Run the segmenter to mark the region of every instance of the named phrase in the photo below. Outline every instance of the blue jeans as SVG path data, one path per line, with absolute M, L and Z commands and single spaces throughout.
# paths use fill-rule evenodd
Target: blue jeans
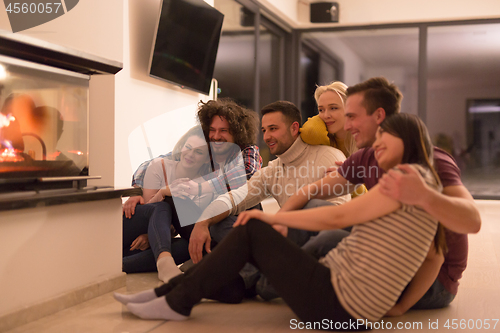
M 143 251 L 138 251 L 138 253 L 124 257 L 122 261 L 122 272 L 129 273 L 157 272 L 157 269 L 155 257 L 151 248 L 149 248 Z M 189 242 L 182 238 L 171 238 L 171 253 L 176 265 L 181 264 L 190 259 L 188 248 Z
M 411 309 L 434 309 L 443 308 L 449 305 L 453 300 L 455 296 L 447 290 L 445 288 L 441 282 L 437 278 L 433 284 L 426 293 Z
M 149 242 L 156 261 L 160 253 L 165 252 L 172 253 L 171 248 L 171 241 L 172 237 L 171 232 L 171 225 L 173 225 L 182 238 L 189 241 L 192 230 L 196 221 L 201 214 L 201 210 L 195 203 L 190 200 L 175 199 L 176 203 L 175 206 L 171 197 L 166 197 L 165 201 L 159 202 L 149 220 L 148 235 Z M 190 217 L 194 223 L 183 227 L 180 222 L 176 212 L 177 208 L 184 210 L 189 210 L 191 215 Z M 176 207 L 181 204 L 183 207 Z
M 164 201 L 150 204 L 137 206 L 134 215 L 129 219 L 123 216 L 123 271 L 128 273 L 156 271 L 156 262 L 160 253 L 165 251 L 171 253 L 176 263 L 179 264 L 189 259 L 188 242 L 192 229 L 194 225 L 189 225 L 185 227 L 181 227 L 172 198 L 168 197 Z M 130 252 L 130 245 L 140 234 L 148 234 L 149 242 L 151 248 L 144 251 L 136 250 Z M 201 214 L 201 210 L 191 200 L 184 200 L 182 209 L 189 209 L 194 219 Z M 180 234 L 181 239 L 172 238 L 170 226 L 175 226 L 176 231 Z
M 210 229 L 210 233 L 212 240 L 216 243 L 217 243 L 221 242 L 224 237 L 233 229 L 233 225 L 236 221 L 238 217 L 239 216 L 230 215 L 216 224 L 211 226 Z M 261 203 L 247 210 L 257 209 L 262 210 L 262 208 Z
M 317 259 L 319 259 L 325 256 L 342 241 L 343 238 L 347 237 L 350 233 L 349 231 L 342 229 L 337 229 L 335 230 L 325 230 L 321 231 L 315 236 L 310 239 L 307 243 L 302 246 L 302 248 L 305 252 L 310 254 Z

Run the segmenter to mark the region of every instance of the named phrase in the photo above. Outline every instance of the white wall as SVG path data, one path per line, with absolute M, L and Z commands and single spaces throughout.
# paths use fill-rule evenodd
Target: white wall
M 89 170 L 91 176 L 98 176 L 103 177 L 100 179 L 87 181 L 89 186 L 109 186 L 114 184 L 114 172 L 115 158 L 113 152 L 115 148 L 114 127 L 115 111 L 115 79 L 114 75 L 96 75 L 91 78 L 89 88 Z
M 115 166 L 114 171 L 115 179 L 114 183 L 115 187 L 125 187 L 130 186 L 131 178 L 133 172 L 140 162 L 144 161 L 148 156 L 146 148 L 147 144 L 141 128 L 141 124 L 145 124 L 146 136 L 151 147 L 165 147 L 153 149 L 153 157 L 169 152 L 167 147 L 173 147 L 174 141 L 168 134 L 172 132 L 186 130 L 196 124 L 196 105 L 201 99 L 206 100 L 207 96 L 190 91 L 148 76 L 148 66 L 159 9 L 160 0 L 130 0 L 124 2 L 123 21 L 124 21 L 123 36 L 124 54 L 123 59 L 124 69 L 115 76 L 116 89 L 115 130 Z M 153 131 L 148 125 L 154 124 L 161 129 Z M 129 137 L 131 143 L 136 143 L 129 146 Z M 174 117 L 169 117 L 170 112 Z M 163 146 L 161 141 L 166 142 Z
M 59 45 L 68 47 L 105 58 L 122 62 L 122 38 L 123 0 L 82 0 L 70 11 L 63 15 L 51 21 L 36 27 L 16 33 L 29 36 Z M 12 32 L 3 0 L 0 4 L 0 29 Z
M 0 316 L 22 308 L 51 298 L 77 288 L 108 278 L 115 278 L 121 274 L 121 201 L 117 199 L 0 212 L 0 294 L 2 298 L 0 305 Z
M 462 0 L 404 0 L 336 0 L 339 4 L 339 23 L 321 24 L 309 22 L 309 2 L 318 2 L 318 0 L 257 0 L 262 4 L 278 12 L 285 20 L 295 22 L 295 27 L 326 26 L 360 25 L 396 22 L 409 22 L 485 18 L 497 18 L 500 14 L 500 0 L 481 0 L 473 2 Z
M 338 0 L 340 12 L 340 24 L 371 24 L 391 22 L 411 22 L 426 21 L 467 19 L 493 17 L 497 17 L 500 12 L 500 2 L 496 0 L 481 0 L 473 2 L 462 0 L 413 0 L 409 1 L 391 0 L 380 0 L 376 1 L 368 0 Z

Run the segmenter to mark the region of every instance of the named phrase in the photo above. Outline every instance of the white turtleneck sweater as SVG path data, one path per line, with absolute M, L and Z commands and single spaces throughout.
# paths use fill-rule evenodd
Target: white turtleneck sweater
M 327 168 L 335 165 L 336 160 L 343 162 L 346 158 L 340 150 L 329 146 L 319 145 L 314 146 L 304 143 L 299 136 L 288 150 L 269 163 L 269 165 L 254 174 L 246 185 L 220 196 L 210 204 L 199 219 L 201 221 L 218 215 L 229 209 L 230 215 L 236 215 L 243 211 L 256 205 L 268 197 L 272 197 L 276 199 L 280 207 L 299 189 L 324 177 Z M 350 194 L 328 200 L 333 203 L 340 204 L 350 200 Z

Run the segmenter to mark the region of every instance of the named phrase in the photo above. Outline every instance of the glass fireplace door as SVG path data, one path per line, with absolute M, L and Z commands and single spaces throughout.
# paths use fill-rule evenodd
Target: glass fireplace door
M 89 76 L 7 57 L 0 55 L 0 182 L 10 181 L 22 178 L 88 176 L 88 102 Z

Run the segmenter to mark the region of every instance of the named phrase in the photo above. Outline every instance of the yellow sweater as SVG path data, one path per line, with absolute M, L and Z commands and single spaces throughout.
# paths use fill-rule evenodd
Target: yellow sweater
M 317 115 L 312 117 L 311 117 L 305 122 L 300 130 L 300 135 L 303 141 L 308 144 L 313 145 L 324 145 L 331 146 L 338 149 L 342 151 L 346 157 L 349 157 L 349 154 L 346 148 L 344 140 L 339 140 L 338 138 L 335 140 L 330 140 L 329 134 L 326 125 L 322 119 Z M 355 191 L 351 194 L 353 198 L 363 194 L 367 191 L 365 186 L 363 185 L 357 187 Z

